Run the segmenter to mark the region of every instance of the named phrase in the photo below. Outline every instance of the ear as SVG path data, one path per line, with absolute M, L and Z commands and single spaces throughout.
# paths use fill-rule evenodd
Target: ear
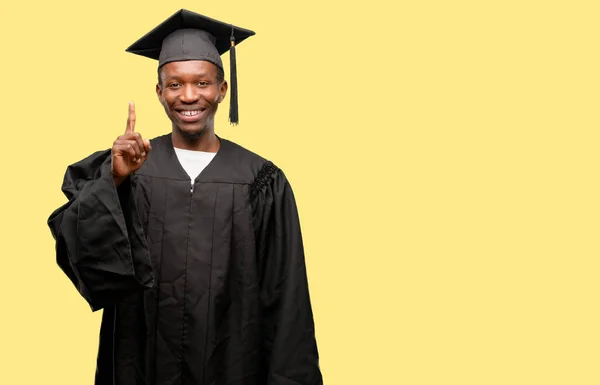
M 162 100 L 162 88 L 158 82 L 156 85 L 156 91 L 157 97 L 160 99 L 158 100 Z
M 224 80 L 221 84 L 219 91 L 219 96 L 220 94 L 218 101 L 220 103 L 223 101 L 227 93 L 228 89 L 228 84 L 226 80 Z

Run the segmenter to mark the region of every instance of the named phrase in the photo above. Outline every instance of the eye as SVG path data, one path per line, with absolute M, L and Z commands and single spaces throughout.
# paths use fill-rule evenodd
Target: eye
M 205 81 L 200 81 L 199 80 L 198 85 L 202 86 L 206 86 L 210 84 L 209 83 Z
M 169 83 L 168 87 L 171 88 L 175 88 L 181 85 L 178 83 Z

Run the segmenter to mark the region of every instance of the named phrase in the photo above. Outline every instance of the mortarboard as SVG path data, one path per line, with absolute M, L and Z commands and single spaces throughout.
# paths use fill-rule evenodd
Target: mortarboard
M 238 124 L 238 105 L 236 59 L 235 46 L 247 38 L 255 34 L 253 31 L 235 26 L 195 13 L 185 9 L 181 9 L 165 20 L 126 49 L 127 52 L 158 60 L 160 69 L 164 64 L 175 61 L 196 60 L 205 60 L 211 62 L 223 70 L 223 66 L 220 56 L 226 52 L 230 51 L 230 108 L 229 119 L 232 124 Z

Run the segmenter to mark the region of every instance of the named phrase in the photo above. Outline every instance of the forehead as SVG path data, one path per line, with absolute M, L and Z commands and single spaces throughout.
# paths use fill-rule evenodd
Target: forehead
M 161 69 L 163 76 L 187 76 L 210 75 L 216 75 L 217 71 L 217 67 L 212 63 L 207 61 L 197 60 L 192 60 L 188 61 L 177 61 L 168 63 L 164 65 Z

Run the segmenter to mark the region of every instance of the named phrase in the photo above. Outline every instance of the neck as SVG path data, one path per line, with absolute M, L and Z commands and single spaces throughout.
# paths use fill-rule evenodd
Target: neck
M 184 133 L 177 127 L 173 127 L 172 136 L 172 143 L 174 147 L 186 150 L 210 152 L 217 152 L 220 146 L 220 140 L 212 130 L 207 127 L 198 135 L 189 136 Z

